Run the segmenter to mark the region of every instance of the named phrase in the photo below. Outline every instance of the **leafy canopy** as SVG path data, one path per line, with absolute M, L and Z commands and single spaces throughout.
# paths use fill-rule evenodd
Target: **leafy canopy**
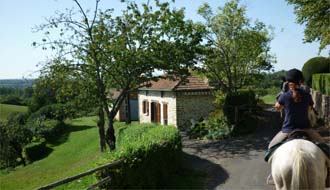
M 297 22 L 300 24 L 305 26 L 304 35 L 305 33 L 305 42 L 311 43 L 315 41 L 320 43 L 319 49 L 320 51 L 324 49 L 330 45 L 330 1 L 328 0 L 285 0 L 290 4 L 294 5 L 294 11 L 297 17 Z
M 38 27 L 37 31 L 44 31 L 46 37 L 39 43 L 34 43 L 45 49 L 52 49 L 56 51 L 56 58 L 44 67 L 47 74 L 55 76 L 49 79 L 64 78 L 69 77 L 85 90 L 87 96 L 78 96 L 93 104 L 87 104 L 96 107 L 99 111 L 99 132 L 102 143 L 104 121 L 104 111 L 108 121 L 108 128 L 106 132 L 107 142 L 112 150 L 115 142 L 113 120 L 121 104 L 131 91 L 148 84 L 150 80 L 155 80 L 160 77 L 154 75 L 154 71 L 161 70 L 167 73 L 182 76 L 187 75 L 189 70 L 197 61 L 200 54 L 200 44 L 202 37 L 203 27 L 185 19 L 183 9 L 171 9 L 169 3 L 156 0 L 152 4 L 146 3 L 138 5 L 134 2 L 128 2 L 127 7 L 120 16 L 113 16 L 113 10 L 102 11 L 98 9 L 99 0 L 97 0 L 95 9 L 91 17 L 81 6 L 78 0 L 74 0 L 78 8 L 77 12 L 71 9 L 64 13 L 58 13 L 44 24 Z M 120 92 L 115 98 L 110 92 L 114 89 Z M 55 36 L 55 39 L 50 38 Z
M 235 91 L 246 85 L 258 74 L 262 71 L 270 70 L 274 61 L 274 57 L 270 53 L 270 42 L 272 38 L 270 33 L 266 26 L 261 21 L 256 21 L 252 24 L 250 20 L 246 17 L 246 13 L 245 7 L 239 6 L 239 1 L 233 0 L 224 4 L 224 7 L 218 7 L 216 15 L 214 14 L 211 7 L 206 3 L 199 8 L 198 13 L 205 18 L 205 26 L 207 30 L 206 40 L 205 59 L 203 63 L 206 75 L 218 84 L 218 87 L 224 91 L 230 93 Z

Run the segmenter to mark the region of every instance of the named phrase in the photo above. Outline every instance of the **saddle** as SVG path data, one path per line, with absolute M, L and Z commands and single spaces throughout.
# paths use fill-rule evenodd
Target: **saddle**
M 312 142 L 321 149 L 328 158 L 330 157 L 330 148 L 327 144 L 323 143 L 313 142 L 312 140 L 306 132 L 302 130 L 294 130 L 289 134 L 287 138 L 280 142 L 274 145 L 267 150 L 266 153 L 266 154 L 264 159 L 267 163 L 269 159 L 278 147 L 279 147 L 285 143 L 295 139 L 303 139 Z

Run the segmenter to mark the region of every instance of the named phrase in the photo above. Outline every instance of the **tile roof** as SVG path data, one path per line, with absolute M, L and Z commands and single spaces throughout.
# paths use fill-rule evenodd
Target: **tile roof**
M 199 90 L 210 90 L 215 88 L 211 86 L 210 86 L 207 80 L 195 75 L 190 75 L 192 76 L 189 76 L 184 80 L 165 78 L 160 79 L 157 81 L 152 81 L 150 87 L 145 87 L 139 89 L 141 90 L 147 90 L 166 91 L 180 91 Z
M 182 81 L 177 85 L 175 89 L 176 91 L 185 90 L 207 90 L 214 89 L 214 87 L 210 86 L 207 79 L 206 78 L 204 79 L 200 77 L 192 75 L 192 76 L 187 77 L 187 79 L 183 81 Z

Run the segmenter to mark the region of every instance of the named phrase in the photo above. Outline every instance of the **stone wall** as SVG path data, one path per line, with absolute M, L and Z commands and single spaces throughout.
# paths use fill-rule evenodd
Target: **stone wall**
M 311 88 L 311 93 L 314 103 L 314 107 L 317 111 L 319 115 L 318 117 L 324 119 L 326 125 L 330 126 L 330 96 L 328 95 L 324 95 L 321 93 L 312 89 Z
M 178 120 L 177 123 L 178 127 L 183 128 L 181 129 L 186 128 L 190 126 L 191 124 L 191 119 L 195 120 L 196 121 L 203 117 L 203 118 L 208 117 L 209 113 L 214 110 L 214 104 L 213 106 L 214 98 L 215 98 L 210 91 L 202 91 L 190 92 L 186 91 L 188 92 L 177 92 L 177 116 Z
M 154 91 L 140 90 L 138 96 L 139 117 L 140 123 L 150 123 L 151 121 L 151 104 L 152 102 L 156 102 L 160 104 L 160 110 L 161 110 L 160 114 L 161 124 L 164 124 L 163 112 L 163 108 L 164 104 L 168 104 L 168 118 L 167 125 L 172 125 L 177 126 L 176 103 L 176 97 L 174 92 L 170 91 Z M 149 113 L 143 113 L 143 105 L 142 105 L 144 100 L 147 100 L 149 103 Z

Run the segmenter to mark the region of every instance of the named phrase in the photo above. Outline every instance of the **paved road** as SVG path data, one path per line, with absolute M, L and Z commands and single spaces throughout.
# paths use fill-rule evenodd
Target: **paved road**
M 267 122 L 258 128 L 254 134 L 228 139 L 217 141 L 213 141 L 193 140 L 183 136 L 183 150 L 186 155 L 187 160 L 193 168 L 204 171 L 207 175 L 205 182 L 205 188 L 208 189 L 235 190 L 241 190 L 245 189 L 250 190 L 261 190 L 274 189 L 274 187 L 266 184 L 266 179 L 270 171 L 270 166 L 263 160 L 266 149 L 270 140 L 279 129 L 279 115 L 269 110 L 264 112 L 262 114 Z

